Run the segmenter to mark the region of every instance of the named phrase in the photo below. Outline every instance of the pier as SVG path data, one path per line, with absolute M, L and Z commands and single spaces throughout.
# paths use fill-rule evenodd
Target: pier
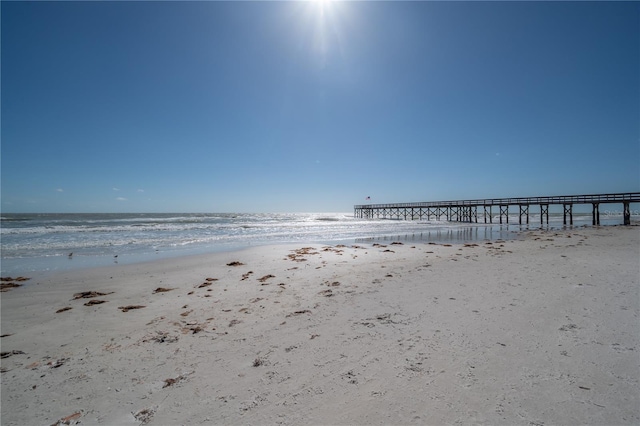
M 592 204 L 592 225 L 600 225 L 600 204 L 623 204 L 623 223 L 629 226 L 631 218 L 630 204 L 640 202 L 640 192 L 622 193 L 532 197 L 465 200 L 429 202 L 354 205 L 354 217 L 368 219 L 428 220 L 432 218 L 440 220 L 444 217 L 448 221 L 478 223 L 479 210 L 485 223 L 493 223 L 493 211 L 497 212 L 500 224 L 509 222 L 509 207 L 516 208 L 519 213 L 519 224 L 529 224 L 529 218 L 531 207 L 539 208 L 541 225 L 549 222 L 549 205 L 563 205 L 563 223 L 573 225 L 573 206 L 577 204 Z

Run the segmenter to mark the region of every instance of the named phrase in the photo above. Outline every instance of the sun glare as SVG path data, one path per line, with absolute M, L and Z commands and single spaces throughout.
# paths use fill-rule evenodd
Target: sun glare
M 303 42 L 308 50 L 313 53 L 321 68 L 324 68 L 328 63 L 331 57 L 335 58 L 342 57 L 344 53 L 343 41 L 343 35 L 345 28 L 344 21 L 348 15 L 345 3 L 337 0 L 308 0 L 297 4 L 303 4 L 300 23 L 306 36 Z
M 332 4 L 333 0 L 308 0 L 309 2 L 313 4 L 319 9 L 320 13 L 324 14 L 324 13 L 327 9 L 331 7 L 331 2 Z

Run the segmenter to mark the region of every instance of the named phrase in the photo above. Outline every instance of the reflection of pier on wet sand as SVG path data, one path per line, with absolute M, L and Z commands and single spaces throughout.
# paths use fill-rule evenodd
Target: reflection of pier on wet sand
M 394 242 L 415 243 L 419 242 L 460 244 L 470 242 L 492 240 L 512 240 L 518 237 L 519 234 L 517 230 L 509 230 L 509 226 L 501 226 L 499 225 L 491 226 L 458 225 L 454 227 L 435 227 L 431 230 L 429 226 L 422 232 L 364 237 L 355 239 L 355 244 L 370 244 L 375 243 L 390 244 Z
M 508 224 L 509 206 L 519 206 L 519 223 L 523 224 L 523 216 L 529 224 L 529 211 L 531 206 L 539 206 L 541 224 L 549 221 L 549 205 L 562 205 L 564 224 L 573 224 L 573 204 L 592 204 L 592 225 L 600 225 L 600 204 L 623 204 L 623 216 L 625 225 L 629 225 L 631 218 L 630 204 L 640 202 L 640 192 L 628 192 L 626 193 L 556 196 L 465 200 L 428 202 L 354 205 L 354 214 L 356 218 L 376 219 L 429 220 L 433 218 L 439 220 L 443 217 L 450 221 L 478 223 L 478 208 L 482 208 L 485 223 L 493 223 L 492 207 L 498 207 L 499 215 L 499 223 L 503 224 L 503 216 Z

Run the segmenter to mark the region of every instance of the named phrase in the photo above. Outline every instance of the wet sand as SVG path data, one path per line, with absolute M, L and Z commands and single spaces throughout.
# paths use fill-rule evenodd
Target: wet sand
M 529 231 L 519 240 L 452 245 L 410 244 L 339 246 L 274 246 L 139 264 L 71 271 L 25 281 L 1 294 L 2 425 L 47 424 L 163 425 L 174 424 L 565 424 L 640 424 L 639 314 L 640 310 L 640 227 L 619 226 L 558 231 Z

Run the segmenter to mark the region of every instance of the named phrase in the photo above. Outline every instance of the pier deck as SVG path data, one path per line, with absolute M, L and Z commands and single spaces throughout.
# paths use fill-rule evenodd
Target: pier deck
M 549 223 L 549 205 L 563 205 L 563 212 L 564 224 L 573 224 L 573 204 L 592 204 L 592 225 L 600 225 L 600 204 L 622 204 L 624 225 L 629 225 L 631 216 L 630 204 L 640 202 L 640 192 L 578 195 L 511 198 L 503 198 L 427 202 L 354 205 L 354 217 L 370 219 L 427 220 L 434 218 L 438 220 L 445 216 L 448 221 L 478 223 L 478 209 L 481 208 L 485 223 L 493 223 L 492 207 L 497 207 L 499 214 L 499 223 L 503 224 L 503 217 L 509 224 L 509 206 L 517 206 L 519 210 L 519 223 L 523 224 L 523 216 L 529 224 L 529 212 L 531 206 L 540 206 L 540 224 Z

